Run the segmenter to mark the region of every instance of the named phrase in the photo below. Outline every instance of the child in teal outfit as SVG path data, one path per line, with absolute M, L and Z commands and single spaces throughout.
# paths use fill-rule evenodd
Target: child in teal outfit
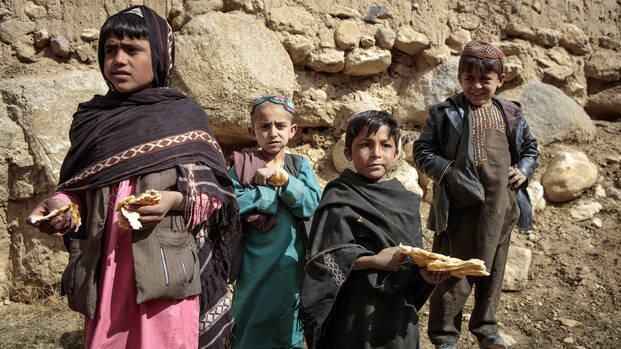
M 232 304 L 235 321 L 234 333 L 235 337 L 234 348 L 303 348 L 303 333 L 298 323 L 296 307 L 299 301 L 299 285 L 305 263 L 303 221 L 313 215 L 321 196 L 321 189 L 310 165 L 304 157 L 290 154 L 285 151 L 288 142 L 295 134 L 297 127 L 293 122 L 293 103 L 288 98 L 281 96 L 265 96 L 253 100 L 251 111 L 252 126 L 248 131 L 257 141 L 261 150 L 247 150 L 233 153 L 233 164 L 230 171 L 234 184 L 235 192 L 244 224 L 243 251 L 238 252 L 242 259 L 238 263 L 239 269 Z M 274 182 L 279 175 L 284 179 L 280 184 Z

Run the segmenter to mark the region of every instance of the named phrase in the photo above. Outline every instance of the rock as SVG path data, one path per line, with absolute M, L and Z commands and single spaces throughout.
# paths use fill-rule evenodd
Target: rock
M 603 48 L 617 51 L 621 50 L 621 42 L 617 41 L 605 36 L 601 36 L 598 40 L 599 46 Z
M 314 22 L 314 17 L 302 7 L 280 7 L 271 9 L 269 13 L 268 25 L 272 30 L 281 31 L 287 31 L 293 34 L 303 34 L 307 33 Z
M 394 47 L 412 56 L 416 55 L 429 45 L 429 40 L 425 34 L 414 31 L 415 30 L 408 26 L 402 26 L 397 33 L 395 42 Z
M 596 131 L 592 121 L 582 108 L 575 102 L 560 90 L 554 86 L 539 82 L 531 82 L 526 85 L 521 101 L 525 117 L 529 124 L 531 132 L 535 135 L 540 144 L 546 145 L 555 141 L 564 141 L 573 140 L 580 143 L 589 141 L 593 139 Z
M 36 54 L 34 46 L 34 40 L 32 36 L 23 35 L 17 38 L 12 44 L 12 46 L 19 57 L 24 60 L 28 62 L 32 62 L 36 60 Z
M 558 65 L 554 65 L 543 70 L 544 76 L 544 81 L 550 81 L 559 83 L 563 82 L 572 75 L 574 71 L 571 67 Z
M 407 88 L 401 97 L 401 103 L 394 111 L 394 116 L 398 119 L 400 123 L 412 123 L 416 125 L 422 125 L 427 117 L 429 108 L 434 105 L 443 101 L 450 96 L 461 90 L 457 77 L 458 63 L 460 58 L 452 58 L 446 62 L 416 77 L 406 84 Z
M 335 5 L 337 6 L 332 7 L 329 12 L 332 16 L 344 19 L 353 18 L 360 18 L 363 16 L 357 10 L 347 7 L 339 5 Z
M 546 196 L 550 201 L 557 202 L 565 202 L 576 198 L 586 189 L 594 185 L 598 175 L 598 171 L 596 166 L 590 162 L 585 154 L 581 152 L 565 152 L 552 160 L 543 177 L 543 184 Z
M 377 74 L 383 72 L 390 66 L 392 57 L 390 51 L 374 47 L 367 49 L 355 49 L 348 53 L 345 59 L 345 66 L 343 72 L 345 75 L 358 76 L 364 76 Z
M 316 53 L 317 52 L 312 52 L 307 63 L 309 67 L 317 72 L 321 72 L 334 73 L 342 71 L 345 66 L 345 52 L 332 49 L 325 49 L 321 51 Z
M 574 25 L 569 23 L 565 23 L 561 34 L 560 41 L 560 45 L 572 53 L 579 55 L 583 55 L 589 51 L 589 45 L 588 36 L 578 27 Z
M 519 77 L 520 76 L 520 72 L 522 69 L 522 65 L 519 63 L 506 63 L 505 66 L 505 80 L 506 82 L 511 81 Z
M 7 44 L 11 44 L 16 38 L 20 36 L 29 34 L 35 31 L 35 24 L 34 22 L 15 20 L 8 20 L 0 23 L 0 40 Z
M 602 219 L 598 217 L 593 217 L 595 218 L 592 218 L 591 222 L 594 227 L 600 229 L 603 227 L 603 223 Z
M 92 41 L 96 41 L 99 40 L 99 30 L 94 28 L 87 28 L 82 31 L 82 32 L 80 36 L 81 39 L 88 42 Z
M 517 55 L 527 52 L 530 48 L 527 46 L 531 46 L 527 42 L 521 41 L 499 41 L 501 42 L 492 43 L 502 51 L 506 56 Z
M 327 93 L 322 89 L 310 87 L 310 88 L 300 91 L 294 93 L 295 107 L 295 116 L 294 120 L 299 127 L 318 127 L 332 126 L 334 122 L 334 115 L 327 110 L 331 108 L 331 103 L 329 103 Z
M 27 139 L 34 139 L 30 146 L 34 154 L 37 165 L 43 167 L 50 173 L 49 182 L 55 186 L 62 161 L 69 147 L 68 133 L 77 104 L 89 100 L 96 93 L 105 94 L 108 89 L 99 71 L 83 71 L 75 70 L 68 73 L 63 72 L 48 76 L 31 76 L 14 79 L 4 79 L 0 84 L 0 93 L 5 96 L 4 101 L 0 103 L 0 109 L 9 108 L 14 114 L 11 118 L 17 122 L 27 133 Z
M 48 75 L 40 75 L 0 80 L 0 94 L 4 97 L 0 103 L 0 298 L 7 298 L 9 293 L 14 301 L 30 301 L 57 287 L 68 258 L 61 238 L 34 232 L 33 228 L 22 224 L 36 203 L 55 191 L 60 165 L 69 147 L 68 130 L 78 103 L 88 100 L 96 93 L 103 94 L 108 90 L 99 71 L 87 71 L 73 70 L 69 72 L 58 72 Z M 6 225 L 7 202 L 10 202 L 10 227 Z
M 598 213 L 602 209 L 602 205 L 597 202 L 580 202 L 575 205 L 569 209 L 570 215 L 578 221 L 582 221 L 587 220 L 591 218 Z
M 334 35 L 334 39 L 336 44 L 338 48 L 345 50 L 352 49 L 356 47 L 360 41 L 361 33 L 357 23 L 352 20 L 347 20 L 342 22 L 337 28 Z
M 90 44 L 84 44 L 77 47 L 76 48 L 76 52 L 80 61 L 83 62 L 87 63 L 96 60 L 95 54 Z
M 360 46 L 364 48 L 368 48 L 374 46 L 375 46 L 375 38 L 369 35 L 363 35 L 360 39 Z
M 458 31 L 451 33 L 445 42 L 449 47 L 451 49 L 451 53 L 456 54 L 461 54 L 466 44 L 472 40 L 471 37 L 470 31 L 463 29 L 459 29 Z
M 617 85 L 590 96 L 588 98 L 584 109 L 590 116 L 601 119 L 608 119 L 613 120 L 621 118 L 621 85 Z
M 617 52 L 607 52 L 600 51 L 593 53 L 585 66 L 585 72 L 586 76 L 597 80 L 608 81 L 615 81 L 621 79 L 621 53 Z
M 183 1 L 183 3 L 174 1 L 172 3 L 173 7 L 173 11 L 171 11 L 172 18 L 170 23 L 174 30 L 176 31 L 180 29 L 193 18 L 214 11 L 219 11 L 224 9 L 224 1 L 220 0 L 189 0 L 187 1 Z M 246 8 L 252 12 L 254 9 L 252 2 L 245 2 L 233 0 L 234 1 L 227 1 L 227 9 L 231 10 L 235 9 Z
M 606 197 L 606 193 L 604 189 L 601 184 L 597 184 L 595 188 L 595 196 L 599 198 L 603 198 Z
M 450 57 L 451 53 L 449 47 L 443 45 L 441 46 L 437 46 L 423 51 L 422 56 L 428 65 L 435 66 L 441 64 L 447 61 Z
M 533 41 L 536 37 L 535 32 L 531 28 L 525 25 L 512 22 L 507 25 L 505 31 L 508 36 L 519 37 L 526 40 Z
M 393 47 L 396 37 L 396 33 L 390 29 L 386 28 L 379 28 L 375 34 L 375 38 L 377 41 L 380 47 L 384 49 L 390 49 Z
M 246 129 L 249 125 L 248 106 L 249 100 L 254 96 L 270 94 L 280 94 L 291 97 L 295 84 L 294 68 L 290 58 L 276 34 L 265 27 L 263 22 L 245 14 L 213 12 L 196 17 L 186 24 L 176 38 L 176 62 L 173 86 L 185 92 L 188 96 L 196 101 L 207 111 L 214 132 L 221 143 L 236 142 L 250 139 Z
M 311 40 L 302 36 L 295 35 L 287 37 L 283 43 L 289 54 L 293 63 L 298 64 L 305 63 L 307 58 L 311 53 L 313 48 L 313 44 Z
M 6 17 L 14 16 L 13 15 L 13 13 L 9 10 L 5 8 L 0 8 L 0 20 L 2 20 Z
M 396 161 L 392 170 L 387 176 L 388 179 L 396 178 L 403 184 L 405 188 L 417 194 L 422 197 L 423 195 L 423 191 L 418 182 L 418 173 L 416 169 L 408 163 L 406 161 L 404 156 L 399 156 Z
M 578 321 L 566 318 L 559 318 L 559 320 L 564 326 L 569 327 L 571 328 L 576 326 L 579 322 Z
M 320 29 L 317 36 L 319 37 L 319 47 L 323 49 L 326 48 L 334 48 L 336 47 L 334 41 L 334 35 L 332 31 L 330 29 L 326 28 L 321 28 L 323 29 Z
M 549 47 L 557 46 L 559 42 L 560 38 L 560 32 L 553 29 L 547 28 L 538 28 L 536 32 L 536 39 L 537 43 L 541 44 L 542 46 Z
M 349 169 L 355 172 L 356 170 L 352 162 L 347 159 L 344 154 L 345 144 L 345 134 L 343 134 L 334 146 L 332 152 L 332 163 L 336 171 L 340 173 L 344 171 L 345 169 Z
M 377 23 L 379 19 L 383 19 L 392 18 L 392 17 L 387 7 L 381 6 L 370 6 L 369 11 L 365 17 L 364 16 L 364 21 L 371 23 Z
M 504 273 L 502 289 L 504 291 L 519 291 L 525 288 L 528 278 L 528 273 L 531 261 L 531 249 L 510 245 L 508 251 L 505 273 Z
M 621 200 L 621 190 L 617 189 L 613 187 L 608 187 L 606 190 L 606 195 L 616 200 Z
M 531 181 L 527 187 L 527 191 L 529 195 L 532 207 L 532 212 L 541 211 L 545 209 L 546 203 L 544 197 L 544 188 L 539 182 L 535 181 Z
M 27 2 L 25 6 L 24 7 L 24 12 L 29 18 L 34 19 L 43 18 L 47 15 L 47 11 L 45 7 L 35 4 L 36 3 Z
M 367 110 L 382 110 L 382 100 L 379 98 L 363 91 L 356 91 L 342 97 L 339 102 L 333 102 L 333 108 L 338 111 L 337 113 L 338 119 L 335 119 L 332 126 L 337 129 L 345 129 L 347 120 L 352 116 L 359 112 Z
M 50 47 L 55 55 L 63 58 L 68 57 L 71 51 L 70 47 L 69 42 L 66 37 L 62 36 L 54 36 L 50 41 Z
M 563 339 L 563 342 L 566 344 L 574 344 L 574 339 L 571 337 L 567 337 Z
M 48 45 L 50 41 L 50 36 L 47 30 L 45 29 L 40 29 L 34 33 L 34 38 L 35 44 L 38 48 L 42 48 Z

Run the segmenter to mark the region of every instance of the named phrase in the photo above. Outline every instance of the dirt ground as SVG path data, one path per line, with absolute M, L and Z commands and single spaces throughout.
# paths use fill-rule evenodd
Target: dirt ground
M 598 197 L 594 186 L 573 202 L 561 204 L 548 204 L 544 211 L 535 214 L 535 231 L 525 233 L 514 230 L 511 244 L 532 249 L 532 259 L 529 271 L 529 279 L 523 291 L 503 294 L 497 315 L 501 325 L 501 331 L 512 348 L 621 348 L 621 267 L 621 200 L 610 196 Z M 0 306 L 0 348 L 81 348 L 83 318 L 68 309 L 63 299 L 54 294 L 48 298 L 28 304 L 9 303 Z M 540 166 L 535 175 L 539 180 L 553 156 L 563 150 L 572 149 L 583 150 L 600 171 L 598 184 L 605 188 L 621 188 L 621 122 L 596 121 L 598 136 L 591 144 L 578 146 L 563 144 L 554 144 L 541 149 Z M 604 208 L 595 216 L 601 219 L 603 225 L 599 229 L 591 220 L 577 221 L 569 214 L 569 207 L 580 201 L 598 201 Z M 425 334 L 428 309 L 426 304 L 421 311 L 421 343 L 423 349 L 432 348 Z M 476 348 L 475 338 L 462 328 L 462 336 L 458 344 L 460 348 Z M 326 180 L 335 175 L 329 164 L 320 162 L 316 167 L 321 178 Z M 432 235 L 428 230 L 425 234 L 425 247 L 431 247 Z M 464 312 L 464 317 L 468 319 L 472 296 Z M 313 137 L 317 143 L 322 143 L 320 138 Z M 319 145 L 306 143 L 306 147 Z M 423 214 L 429 208 L 424 205 Z

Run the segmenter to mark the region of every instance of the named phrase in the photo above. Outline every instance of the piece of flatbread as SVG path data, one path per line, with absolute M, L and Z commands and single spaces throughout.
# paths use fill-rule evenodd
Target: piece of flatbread
M 404 245 L 400 244 L 401 253 L 408 255 L 416 264 L 422 267 L 426 267 L 430 271 L 449 271 L 451 275 L 461 278 L 465 277 L 466 275 L 483 276 L 490 275 L 486 270 L 484 261 L 477 259 L 470 259 L 465 261 L 457 258 L 447 256 L 437 253 L 429 252 L 419 248 Z
M 129 210 L 129 205 L 135 205 L 144 206 L 153 205 L 159 203 L 161 199 L 161 194 L 155 190 L 148 190 L 137 196 L 131 195 L 118 203 L 115 209 L 118 219 L 119 226 L 124 229 L 135 230 L 141 229 L 142 225 L 139 219 L 141 215 L 137 212 Z
M 68 210 L 70 210 L 73 221 L 75 226 L 73 230 L 77 232 L 81 224 L 81 219 L 78 206 L 73 203 L 64 206 L 57 209 L 52 210 L 51 212 L 44 216 L 40 216 L 34 215 L 28 217 L 28 222 L 33 225 L 35 225 L 43 221 L 48 221 L 57 216 L 61 215 Z
M 283 185 L 285 182 L 285 176 L 282 172 L 278 171 L 275 171 L 269 179 L 268 182 L 271 186 L 276 187 Z

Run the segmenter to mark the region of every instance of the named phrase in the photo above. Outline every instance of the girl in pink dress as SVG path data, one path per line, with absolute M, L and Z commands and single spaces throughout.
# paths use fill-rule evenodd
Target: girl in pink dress
M 207 118 L 200 106 L 178 91 L 168 88 L 174 60 L 174 41 L 169 23 L 145 6 L 133 6 L 107 19 L 99 34 L 99 65 L 110 90 L 105 96 L 97 95 L 91 100 L 79 105 L 70 129 L 71 146 L 61 168 L 58 191 L 35 208 L 31 215 L 44 215 L 71 202 L 79 207 L 81 222 L 77 229 L 69 211 L 37 226 L 42 232 L 62 234 L 70 254 L 69 263 L 62 277 L 62 287 L 71 308 L 85 315 L 84 343 L 86 348 L 222 348 L 233 322 L 226 284 L 230 268 L 230 253 L 239 234 L 238 210 L 231 181 L 219 146 L 213 135 Z M 159 191 L 162 199 L 155 205 L 129 207 L 140 214 L 141 228 L 133 230 L 120 228 L 115 210 L 117 203 L 131 195 L 137 195 L 151 189 Z

